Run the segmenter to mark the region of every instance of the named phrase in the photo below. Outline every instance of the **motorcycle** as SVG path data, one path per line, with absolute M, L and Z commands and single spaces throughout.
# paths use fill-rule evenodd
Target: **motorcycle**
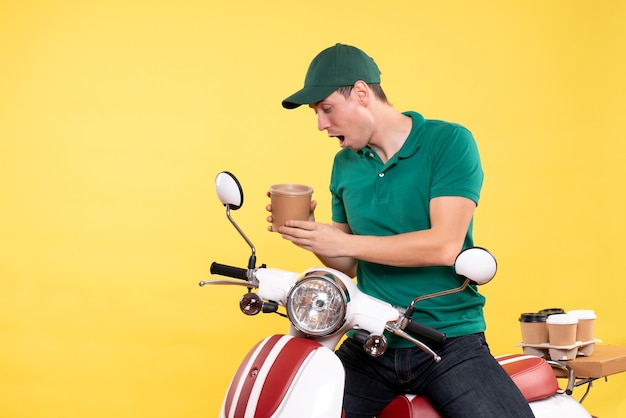
M 362 343 L 364 351 L 374 357 L 382 355 L 387 347 L 385 331 L 404 338 L 430 355 L 434 363 L 442 360 L 435 350 L 446 341 L 445 334 L 411 320 L 415 305 L 423 300 L 461 291 L 471 284 L 484 285 L 496 275 L 497 263 L 492 254 L 484 248 L 474 247 L 463 250 L 456 258 L 454 269 L 460 280 L 460 287 L 416 298 L 408 307 L 396 307 L 361 292 L 351 278 L 339 271 L 325 267 L 312 267 L 300 273 L 256 265 L 256 248 L 231 216 L 231 210 L 242 208 L 243 190 L 237 178 L 225 170 L 217 175 L 215 182 L 217 196 L 226 209 L 226 217 L 251 249 L 246 269 L 212 262 L 210 273 L 223 276 L 230 279 L 202 281 L 198 285 L 236 285 L 248 288 L 238 303 L 243 314 L 276 313 L 290 319 L 289 333 L 268 336 L 259 342 L 249 351 L 231 380 L 219 414 L 220 418 L 273 417 L 341 417 L 344 385 L 344 369 L 334 350 L 347 331 L 354 331 L 353 338 Z M 571 368 L 565 364 L 530 355 L 514 354 L 495 357 L 522 391 L 536 417 L 591 418 L 590 414 L 571 396 L 576 379 Z M 411 395 L 399 395 L 379 414 L 379 418 L 440 417 L 425 397 Z M 567 388 L 560 390 L 553 368 L 563 370 L 567 375 Z

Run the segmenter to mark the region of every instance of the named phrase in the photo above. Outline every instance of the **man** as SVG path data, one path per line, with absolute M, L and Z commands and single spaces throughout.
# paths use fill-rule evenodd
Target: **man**
M 309 221 L 288 221 L 279 231 L 283 238 L 313 253 L 326 265 L 356 278 L 362 291 L 397 306 L 406 307 L 415 297 L 457 287 L 459 283 L 452 266 L 459 251 L 472 245 L 472 218 L 479 198 L 483 175 L 478 151 L 471 133 L 460 125 L 427 119 L 415 112 L 398 112 L 388 101 L 380 85 L 380 72 L 374 60 L 359 49 L 348 45 L 337 44 L 319 53 L 310 64 L 303 88 L 283 101 L 282 106 L 290 110 L 306 103 L 317 114 L 318 129 L 337 139 L 342 150 L 335 155 L 331 177 L 332 225 L 315 222 L 313 201 Z M 484 337 L 485 323 L 483 315 L 484 298 L 473 285 L 462 292 L 417 303 L 413 319 L 448 334 L 447 342 L 437 351 L 444 359 L 439 363 L 405 340 L 388 335 L 390 349 L 380 358 L 370 358 L 358 343 L 349 337 L 337 351 L 347 372 L 344 405 L 346 417 L 375 417 L 397 394 L 414 393 L 426 396 L 441 415 L 448 417 L 533 417 L 532 412 L 516 386 L 491 355 Z

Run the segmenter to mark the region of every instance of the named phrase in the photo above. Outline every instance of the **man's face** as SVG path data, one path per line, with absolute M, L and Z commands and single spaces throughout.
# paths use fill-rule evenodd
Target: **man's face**
M 356 150 L 363 149 L 369 142 L 370 133 L 366 109 L 360 103 L 353 89 L 348 99 L 336 91 L 323 100 L 317 103 L 309 105 L 315 112 L 317 116 L 318 128 L 321 131 L 326 130 L 329 137 L 335 137 L 339 139 L 339 145 L 343 148 L 347 147 Z

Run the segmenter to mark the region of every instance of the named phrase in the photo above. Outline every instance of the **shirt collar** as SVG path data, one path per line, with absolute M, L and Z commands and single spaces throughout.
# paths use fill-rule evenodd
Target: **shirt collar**
M 405 142 L 397 154 L 399 158 L 406 158 L 410 157 L 416 153 L 422 142 L 423 132 L 425 124 L 425 119 L 421 114 L 411 111 L 404 112 L 402 113 L 412 118 L 412 128 Z
M 401 113 L 410 117 L 412 121 L 411 131 L 398 152 L 392 156 L 388 163 L 395 163 L 400 158 L 408 158 L 416 153 L 422 143 L 422 138 L 426 121 L 422 115 L 416 112 L 411 111 Z M 362 157 L 369 157 L 374 152 L 371 147 L 368 145 L 356 152 Z
M 392 157 L 388 163 L 392 163 L 401 158 L 408 158 L 415 154 L 419 148 L 422 142 L 423 131 L 425 124 L 425 118 L 419 113 L 412 111 L 407 111 L 402 113 L 412 118 L 412 125 L 411 130 L 401 149 Z M 355 152 L 362 157 L 369 157 L 374 152 L 368 145 L 366 147 Z

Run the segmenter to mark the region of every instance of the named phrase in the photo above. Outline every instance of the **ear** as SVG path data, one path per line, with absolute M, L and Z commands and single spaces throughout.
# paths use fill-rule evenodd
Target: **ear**
M 367 106 L 371 97 L 371 92 L 368 85 L 364 81 L 358 80 L 354 85 L 352 91 L 356 96 L 359 103 L 365 106 Z

